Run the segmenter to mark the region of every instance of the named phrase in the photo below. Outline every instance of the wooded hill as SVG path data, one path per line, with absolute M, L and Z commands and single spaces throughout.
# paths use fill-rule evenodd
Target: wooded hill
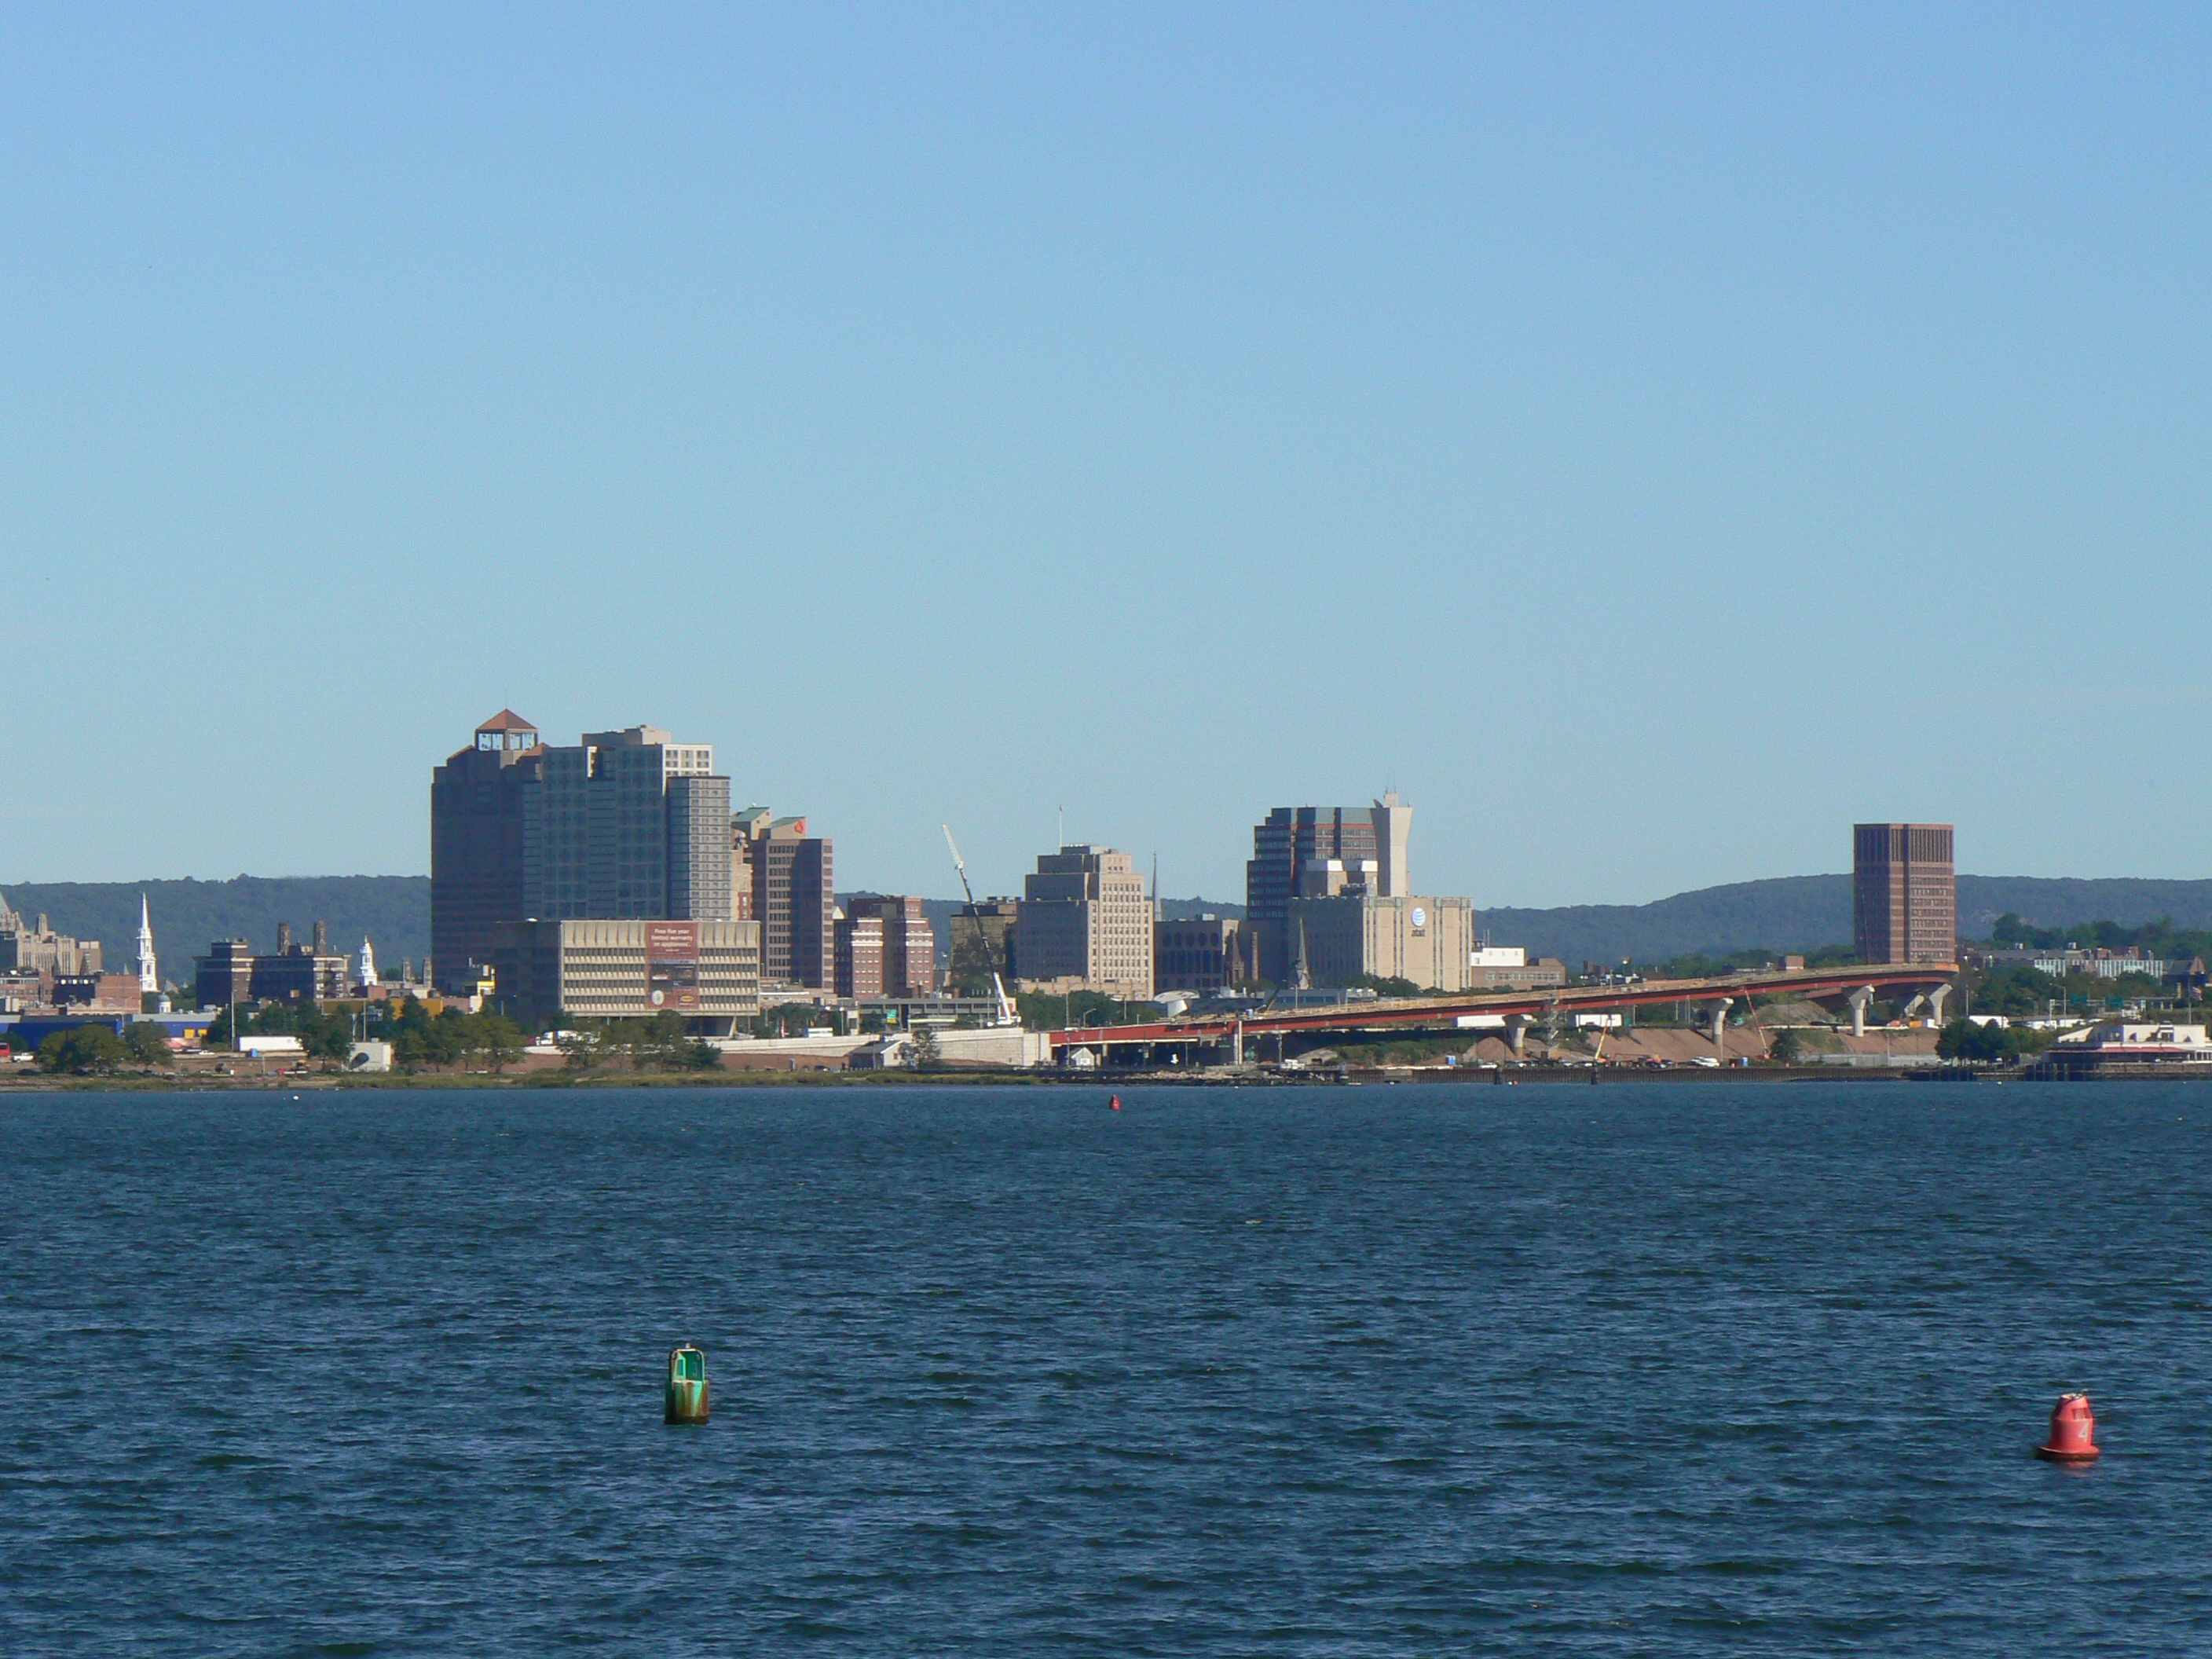
M 1525 945 L 1533 956 L 1554 956 L 1576 969 L 1584 961 L 1653 963 L 1693 953 L 1717 956 L 1741 950 L 1799 951 L 1849 943 L 1852 936 L 1850 878 L 1835 873 L 1732 884 L 1684 893 L 1640 906 L 1582 906 L 1550 908 L 1492 908 L 1481 913 L 1479 924 L 1497 945 Z M 2056 928 L 2100 918 L 2131 927 L 2166 918 L 2181 929 L 2212 927 L 2212 881 L 2008 878 L 1962 875 L 1958 878 L 1959 926 L 1962 939 L 1984 939 L 1997 918 L 2008 912 L 2034 926 Z
M 427 877 L 240 878 L 226 881 L 171 880 L 128 884 L 19 884 L 0 887 L 9 906 L 32 921 L 43 911 L 64 934 L 100 940 L 109 971 L 134 971 L 141 893 L 147 898 L 161 977 L 180 984 L 192 977 L 192 957 L 205 954 L 212 940 L 242 937 L 259 951 L 274 950 L 277 923 L 290 922 L 299 940 L 307 940 L 315 920 L 326 921 L 332 949 L 349 955 L 357 951 L 365 935 L 373 942 L 380 966 L 398 967 L 404 957 L 421 963 L 429 949 L 429 884 Z

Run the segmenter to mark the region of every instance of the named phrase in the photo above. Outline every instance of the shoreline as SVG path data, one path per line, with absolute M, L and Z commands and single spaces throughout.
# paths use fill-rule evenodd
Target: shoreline
M 1533 1066 L 1508 1069 L 1407 1067 L 1353 1068 L 1349 1073 L 1121 1072 L 1086 1073 L 948 1069 L 924 1073 L 814 1069 L 786 1072 L 647 1073 L 627 1074 L 525 1072 L 509 1074 L 453 1073 L 210 1075 L 143 1073 L 80 1077 L 0 1077 L 0 1095 L 97 1093 L 319 1092 L 463 1091 L 681 1090 L 750 1088 L 934 1088 L 970 1086 L 1079 1089 L 1110 1091 L 1119 1088 L 1257 1089 L 1446 1085 L 1480 1088 L 1532 1085 L 1605 1088 L 1648 1083 L 1674 1085 L 1951 1083 L 1965 1085 L 2212 1080 L 2212 1068 L 2130 1068 L 2068 1077 L 2036 1076 L 2014 1069 L 1953 1073 L 1934 1067 L 1761 1066 L 1607 1069 Z

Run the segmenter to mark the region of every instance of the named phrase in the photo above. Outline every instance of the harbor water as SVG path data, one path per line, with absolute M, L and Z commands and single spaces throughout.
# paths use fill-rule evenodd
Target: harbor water
M 953 1087 L 9 1096 L 0 1101 L 0 1652 L 63 1655 L 651 1655 L 2166 1654 L 2212 1649 L 2212 1090 L 2194 1086 L 1714 1083 L 1587 1086 L 1147 1089 Z M 2063 1389 L 2091 1393 L 2105 1456 L 2087 1468 L 2031 1457 Z M 714 1413 L 703 1427 L 663 1425 L 668 1351 L 689 1340 L 706 1351 Z

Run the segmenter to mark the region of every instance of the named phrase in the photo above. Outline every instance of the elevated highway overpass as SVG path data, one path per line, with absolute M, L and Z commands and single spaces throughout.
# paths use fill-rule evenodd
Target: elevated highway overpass
M 1876 995 L 1905 991 L 1929 998 L 1936 1018 L 1959 968 L 1954 963 L 1888 963 L 1737 973 L 1709 978 L 1632 981 L 1578 987 L 1464 994 L 1417 999 L 1386 999 L 1331 1006 L 1243 1014 L 1188 1015 L 1138 1024 L 1061 1029 L 1048 1034 L 1055 1054 L 1074 1048 L 1109 1048 L 1116 1045 L 1229 1044 L 1237 1051 L 1252 1038 L 1275 1034 L 1451 1030 L 1478 1016 L 1502 1016 L 1516 1048 L 1521 1030 L 1535 1020 L 1664 1004 L 1692 1002 L 1713 1006 L 1716 1027 L 1734 1003 L 1771 994 L 1845 1001 L 1853 1010 L 1854 1029 L 1863 1032 L 1866 1005 Z

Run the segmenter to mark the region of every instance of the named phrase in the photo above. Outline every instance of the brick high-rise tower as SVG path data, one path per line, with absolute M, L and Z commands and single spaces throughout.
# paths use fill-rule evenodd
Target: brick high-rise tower
M 1855 948 L 1862 962 L 1945 963 L 1956 961 L 1957 913 L 1952 824 L 1862 823 L 1854 826 L 1853 910 Z

